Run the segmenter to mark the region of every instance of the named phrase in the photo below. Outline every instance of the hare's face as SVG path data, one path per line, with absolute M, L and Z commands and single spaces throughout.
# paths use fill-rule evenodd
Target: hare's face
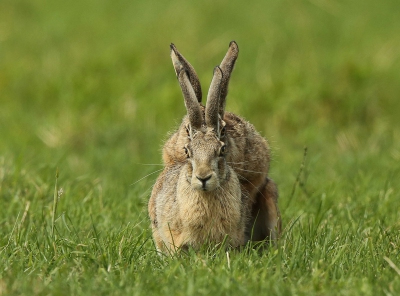
M 199 131 L 194 134 L 191 140 L 184 148 L 186 154 L 188 159 L 188 170 L 186 175 L 188 181 L 194 189 L 205 191 L 211 191 L 219 187 L 221 183 L 224 183 L 228 177 L 228 170 L 226 166 L 225 155 L 227 151 L 225 143 L 221 141 L 213 131 L 208 130 L 207 132 Z

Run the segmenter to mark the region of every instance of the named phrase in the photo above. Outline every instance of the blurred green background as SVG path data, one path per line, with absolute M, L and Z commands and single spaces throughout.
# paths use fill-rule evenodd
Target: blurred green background
M 67 3 L 60 1 L 2 1 L 0 9 L 1 70 L 0 75 L 1 105 L 0 146 L 2 153 L 21 162 L 38 161 L 70 171 L 76 176 L 95 172 L 103 176 L 135 180 L 139 170 L 135 163 L 159 163 L 159 148 L 166 133 L 175 127 L 185 112 L 181 96 L 168 55 L 170 42 L 174 42 L 195 67 L 206 91 L 211 78 L 213 66 L 221 61 L 230 40 L 236 40 L 240 47 L 240 56 L 232 80 L 227 109 L 240 114 L 251 121 L 270 141 L 276 157 L 272 172 L 282 182 L 293 169 L 287 167 L 293 157 L 301 158 L 302 146 L 309 146 L 311 157 L 321 156 L 332 161 L 322 172 L 327 180 L 347 153 L 377 155 L 382 161 L 399 161 L 399 126 L 397 118 L 400 111 L 399 95 L 399 3 L 394 1 L 374 2 L 341 1 L 257 1 L 247 4 L 237 1 L 206 1 L 196 4 L 185 2 L 83 1 Z
M 311 217 L 323 207 L 329 213 L 327 222 L 337 225 L 363 220 L 368 228 L 379 221 L 398 232 L 400 218 L 398 208 L 400 197 L 399 176 L 400 164 L 400 4 L 399 0 L 367 1 L 300 0 L 234 1 L 81 1 L 1 0 L 0 5 L 0 201 L 0 230 L 2 247 L 11 241 L 15 224 L 26 211 L 26 242 L 32 242 L 28 235 L 37 221 L 45 221 L 51 214 L 56 167 L 60 172 L 59 186 L 64 190 L 58 210 L 68 216 L 83 233 L 93 224 L 106 232 L 131 223 L 149 239 L 146 203 L 157 173 L 141 178 L 161 168 L 160 148 L 168 133 L 176 128 L 185 112 L 182 97 L 169 56 L 169 45 L 172 41 L 197 70 L 205 93 L 211 80 L 213 67 L 221 62 L 231 40 L 237 40 L 240 52 L 231 81 L 226 109 L 247 118 L 269 140 L 273 154 L 271 176 L 279 186 L 284 226 L 300 215 Z M 309 147 L 305 168 L 297 179 L 304 147 Z M 12 270 L 10 261 L 4 257 L 2 262 Z M 18 273 L 17 269 L 2 278 L 9 278 Z

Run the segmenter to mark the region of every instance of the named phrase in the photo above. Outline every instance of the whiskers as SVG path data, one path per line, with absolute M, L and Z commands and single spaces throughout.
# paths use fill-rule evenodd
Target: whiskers
M 154 174 L 163 170 L 163 168 L 158 170 L 157 170 L 151 173 L 150 173 L 143 177 L 131 184 L 129 185 L 132 186 L 136 184 L 146 178 Z
M 247 164 L 255 162 L 256 161 L 250 161 L 236 162 L 228 162 L 227 160 L 227 163 L 232 164 Z
M 164 164 L 148 164 L 136 163 L 137 165 L 150 166 L 163 166 L 163 168 L 159 169 L 148 174 L 129 185 L 132 186 L 136 184 L 150 176 L 159 172 L 164 171 L 162 170 L 167 169 L 166 173 L 168 175 L 180 170 L 181 169 L 181 165 L 178 164 L 171 168 L 172 167 L 166 168 L 164 168 Z
M 160 163 L 153 163 L 155 164 L 147 163 L 134 163 L 134 165 L 138 165 L 149 166 L 164 166 L 164 164 Z
M 235 167 L 235 170 L 238 170 L 252 173 L 261 174 L 266 174 L 265 172 L 257 171 L 242 169 Z
M 235 162 L 227 161 L 226 163 L 230 165 L 233 165 L 235 171 L 238 170 L 244 171 L 252 173 L 263 174 L 265 174 L 265 172 L 261 171 L 250 170 L 237 167 L 237 165 L 246 165 L 250 164 L 250 166 L 254 166 L 251 164 L 257 161 L 255 160 L 251 161 L 249 161 Z
M 256 189 L 257 189 L 258 194 L 259 193 L 265 198 L 264 194 L 260 191 L 260 187 L 258 186 L 256 186 L 249 180 L 242 175 L 241 175 L 238 173 L 237 172 L 238 177 L 243 179 L 251 185 Z
M 169 179 L 176 177 L 176 179 L 179 175 L 180 170 L 181 172 L 181 167 L 182 166 L 178 165 L 171 168 L 162 168 L 152 172 L 148 174 L 131 184 L 130 186 L 132 186 L 147 178 L 164 170 L 164 178 Z M 137 198 L 141 199 L 146 196 L 150 194 L 149 193 L 155 184 L 155 180 L 160 176 L 158 174 L 157 177 L 150 181 L 151 185 L 143 191 L 143 193 Z M 171 182 L 166 182 L 168 183 L 164 183 L 164 186 L 173 186 L 177 183 Z

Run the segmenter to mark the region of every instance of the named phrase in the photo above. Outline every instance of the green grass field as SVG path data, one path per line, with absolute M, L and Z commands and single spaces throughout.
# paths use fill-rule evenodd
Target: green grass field
M 184 1 L 83 1 L 1 0 L 0 5 L 0 295 L 370 295 L 400 295 L 400 2 L 396 0 L 375 1 L 309 0 L 204 1 L 199 3 Z M 151 237 L 147 212 L 147 202 L 161 163 L 160 149 L 167 133 L 177 127 L 186 110 L 169 56 L 169 45 L 172 41 L 195 67 L 206 91 L 211 80 L 213 67 L 221 62 L 231 40 L 238 41 L 240 53 L 231 81 L 227 109 L 245 117 L 269 140 L 272 150 L 271 176 L 279 186 L 284 231 L 278 247 L 260 253 L 250 248 L 240 253 L 215 249 L 171 258 L 157 255 Z

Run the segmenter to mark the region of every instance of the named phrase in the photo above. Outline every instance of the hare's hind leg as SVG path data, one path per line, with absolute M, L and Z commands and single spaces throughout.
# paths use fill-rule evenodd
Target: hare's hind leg
M 251 217 L 247 225 L 246 232 L 249 240 L 254 241 L 271 240 L 275 240 L 279 237 L 281 230 L 281 218 L 277 202 L 278 200 L 278 193 L 276 184 L 270 179 L 267 177 L 265 183 L 260 188 L 256 195 L 255 202 L 252 207 L 251 213 Z

